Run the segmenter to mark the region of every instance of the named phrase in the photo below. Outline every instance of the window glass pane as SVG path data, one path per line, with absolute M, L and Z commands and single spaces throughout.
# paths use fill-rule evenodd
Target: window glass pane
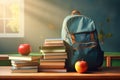
M 0 20 L 0 33 L 3 33 L 4 31 L 4 27 L 3 29 L 4 24 L 3 26 L 3 20 Z
M 18 33 L 19 31 L 19 27 L 18 20 L 14 19 L 15 20 L 6 20 L 5 24 L 6 28 L 5 26 L 6 33 Z
M 0 19 L 3 18 L 3 14 L 2 9 L 3 11 L 3 6 L 0 2 Z
M 4 9 L 5 7 L 5 13 L 4 11 L 5 15 L 5 18 L 12 18 L 12 13 L 11 4 L 9 4 L 5 5 Z
M 19 16 L 19 11 L 20 7 L 19 9 L 20 5 L 18 2 L 16 2 L 13 0 L 13 2 L 9 2 L 5 7 L 5 13 L 6 13 L 5 17 L 8 18 L 14 18 Z M 15 0 L 17 1 L 19 0 Z

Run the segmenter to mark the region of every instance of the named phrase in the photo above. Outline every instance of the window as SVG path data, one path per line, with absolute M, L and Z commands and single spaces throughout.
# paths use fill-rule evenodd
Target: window
M 23 37 L 24 35 L 24 1 L 22 0 L 0 0 L 0 37 Z

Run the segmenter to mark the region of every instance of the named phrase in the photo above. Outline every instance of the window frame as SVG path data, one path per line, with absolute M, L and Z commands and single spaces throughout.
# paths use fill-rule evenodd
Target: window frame
M 24 37 L 24 0 L 18 0 L 19 6 L 20 4 L 19 9 L 20 9 L 18 17 L 19 17 L 18 23 L 20 24 L 19 27 L 19 32 L 17 33 L 8 33 L 4 31 L 3 33 L 0 33 L 0 38 L 3 37 L 7 37 L 5 38 L 10 37 Z M 8 19 L 10 18 L 4 17 L 0 19 L 3 20 L 3 21 Z M 6 26 L 3 26 L 4 29 Z M 6 23 L 2 24 L 5 25 L 5 24 Z M 3 1 L 4 1 L 5 0 L 3 0 Z M 5 6 L 4 5 L 4 7 L 5 7 Z M 11 20 L 12 22 L 12 19 Z

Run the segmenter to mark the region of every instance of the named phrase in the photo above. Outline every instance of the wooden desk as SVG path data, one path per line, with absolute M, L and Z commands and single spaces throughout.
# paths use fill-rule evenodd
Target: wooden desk
M 5 54 L 0 54 L 0 60 L 8 60 L 9 58 L 8 59 L 9 56 Z
M 104 56 L 104 58 L 106 61 L 106 67 L 112 67 L 112 60 L 116 60 L 114 59 L 120 60 L 120 56 L 111 56 L 107 55 L 109 56 Z
M 68 79 L 71 80 L 75 79 L 73 80 L 78 79 L 76 80 L 80 79 L 84 80 L 88 79 L 87 80 L 89 79 L 94 80 L 98 79 L 96 80 L 103 80 L 101 79 L 108 80 L 120 80 L 120 67 L 116 67 L 115 69 L 115 67 L 103 68 L 102 70 L 98 71 L 90 72 L 82 74 L 75 72 L 59 73 L 42 72 L 36 73 L 11 73 L 10 66 L 2 66 L 4 67 L 0 67 L 0 80 L 39 80 L 43 79 L 47 80 L 46 79 L 50 80 L 51 79 L 56 80 L 54 79 L 60 80 L 64 80 Z

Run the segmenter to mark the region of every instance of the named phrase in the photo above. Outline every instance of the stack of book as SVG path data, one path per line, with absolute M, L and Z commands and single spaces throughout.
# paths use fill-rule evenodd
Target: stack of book
M 66 72 L 67 71 L 65 67 L 65 63 L 67 58 L 66 46 L 65 48 L 64 41 L 61 39 L 45 39 L 44 45 L 41 47 L 40 48 L 40 53 L 44 55 L 43 59 L 40 59 L 40 62 L 39 71 L 44 72 L 44 71 L 47 72 Z
M 11 71 L 14 73 L 21 72 L 19 73 L 23 72 L 27 72 L 25 73 L 30 72 L 38 72 L 39 64 L 39 63 L 41 56 L 28 56 L 16 55 L 18 56 L 11 55 L 10 57 L 9 55 L 9 60 L 11 60 L 11 66 L 12 64 Z

